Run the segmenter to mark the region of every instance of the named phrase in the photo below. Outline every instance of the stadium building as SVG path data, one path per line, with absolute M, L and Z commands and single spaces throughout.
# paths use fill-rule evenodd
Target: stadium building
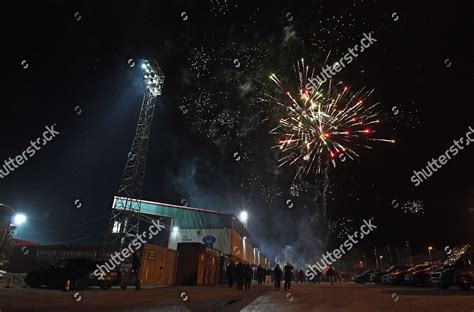
M 158 218 L 171 219 L 170 230 L 165 232 L 169 236 L 166 245 L 165 240 L 161 239 L 161 245 L 173 250 L 177 250 L 180 243 L 200 243 L 205 245 L 218 251 L 232 261 L 249 263 L 254 266 L 261 265 L 268 268 L 272 265 L 265 255 L 260 252 L 256 243 L 240 220 L 233 214 L 219 212 L 208 210 L 142 200 L 140 200 L 141 206 L 141 214 L 151 218 L 158 219 Z M 112 209 L 121 209 L 121 207 L 117 207 L 117 203 L 122 202 L 115 196 Z

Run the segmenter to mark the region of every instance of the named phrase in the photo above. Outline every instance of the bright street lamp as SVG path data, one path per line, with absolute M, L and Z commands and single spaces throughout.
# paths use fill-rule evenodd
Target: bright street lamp
M 247 223 L 248 217 L 248 213 L 246 211 L 242 211 L 240 214 L 240 220 L 245 223 Z
M 27 217 L 24 214 L 18 213 L 14 215 L 13 219 L 13 223 L 15 226 L 19 226 L 26 222 L 27 221 Z

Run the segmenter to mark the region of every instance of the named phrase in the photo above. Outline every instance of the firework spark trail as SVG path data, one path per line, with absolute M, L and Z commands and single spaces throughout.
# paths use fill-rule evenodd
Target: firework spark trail
M 373 90 L 366 90 L 365 87 L 356 92 L 351 92 L 348 86 L 342 87 L 342 83 L 333 84 L 332 80 L 314 89 L 307 89 L 303 86 L 314 76 L 314 69 L 310 70 L 304 63 L 303 59 L 293 67 L 297 80 L 297 95 L 293 95 L 281 80 L 274 74 L 270 75 L 270 79 L 277 85 L 284 95 L 278 98 L 268 95 L 269 101 L 285 108 L 285 116 L 280 119 L 279 125 L 269 132 L 280 136 L 277 147 L 285 154 L 279 159 L 279 166 L 292 165 L 302 160 L 304 164 L 302 169 L 298 169 L 297 175 L 304 171 L 307 175 L 315 165 L 316 173 L 322 173 L 321 157 L 328 157 L 331 163 L 336 166 L 335 157 L 342 154 L 353 160 L 359 157 L 356 147 L 373 148 L 367 143 L 371 141 L 396 142 L 393 140 L 368 137 L 374 131 L 367 127 L 379 123 L 377 108 L 379 104 L 365 105 Z
M 324 179 L 322 197 L 322 206 L 323 216 L 327 222 L 327 196 L 329 185 L 329 173 L 328 175 L 329 167 L 329 160 L 327 160 L 325 165 L 324 174 Z

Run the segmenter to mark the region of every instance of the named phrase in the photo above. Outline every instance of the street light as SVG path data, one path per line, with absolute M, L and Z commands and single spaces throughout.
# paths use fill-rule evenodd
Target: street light
M 19 226 L 26 222 L 27 221 L 27 217 L 23 214 L 22 213 L 18 213 L 14 215 L 13 219 L 13 223 L 15 226 Z
M 430 259 L 430 263 L 432 263 L 432 256 L 431 252 L 433 248 L 432 246 L 428 246 L 428 250 Z
M 241 211 L 239 219 L 242 220 L 240 221 L 246 224 L 248 219 L 248 213 L 244 210 L 242 211 Z

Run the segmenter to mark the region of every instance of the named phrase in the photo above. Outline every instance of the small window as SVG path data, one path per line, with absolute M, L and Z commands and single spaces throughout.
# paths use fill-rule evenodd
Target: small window
M 112 233 L 117 234 L 115 233 L 120 233 L 121 225 L 121 223 L 117 221 L 114 221 L 113 230 L 112 228 Z

